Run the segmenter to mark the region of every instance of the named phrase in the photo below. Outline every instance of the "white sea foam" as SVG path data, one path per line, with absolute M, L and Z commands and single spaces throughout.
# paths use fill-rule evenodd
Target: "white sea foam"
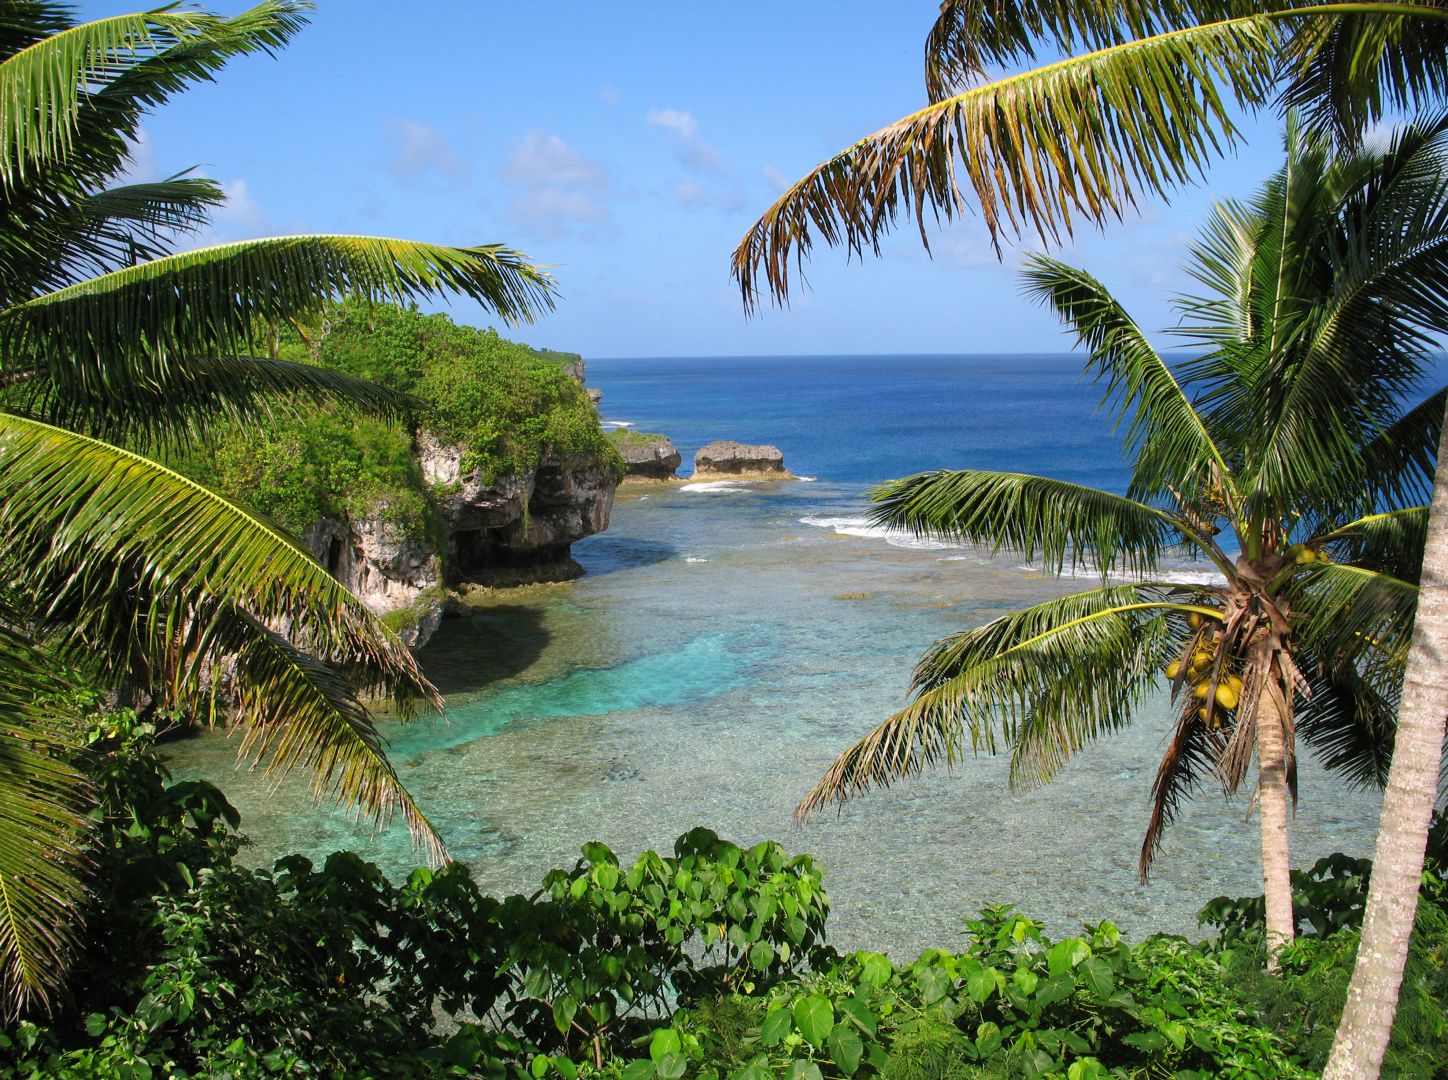
M 816 482 L 817 478 L 809 476 L 797 476 L 795 479 L 800 482 Z
M 917 537 L 906 531 L 874 524 L 864 517 L 822 517 L 814 516 L 799 519 L 800 523 L 820 528 L 831 529 L 835 534 L 883 541 L 892 546 L 917 550 L 958 550 L 964 545 L 940 540 Z
M 700 557 L 694 557 L 690 556 L 685 558 L 685 562 L 689 564 L 706 563 L 710 560 Z
M 635 422 L 623 420 L 601 420 L 600 427 L 606 429 L 610 429 L 627 428 L 635 426 Z
M 1128 583 L 1145 579 L 1157 582 L 1210 585 L 1221 583 L 1221 573 L 1214 568 L 1207 566 L 1180 566 L 1172 568 L 1163 568 L 1145 575 L 1135 575 L 1118 570 L 1107 576 L 1110 582 Z M 1100 572 L 1097 566 L 1090 564 L 1081 566 L 1063 568 L 1060 576 L 1067 578 L 1086 579 L 1100 579 Z M 1017 569 L 1038 574 L 1044 571 L 1040 564 L 1022 564 Z
M 679 490 L 683 492 L 694 493 L 718 493 L 743 492 L 749 490 L 747 485 L 738 481 L 711 481 L 709 482 L 693 482 L 683 485 Z

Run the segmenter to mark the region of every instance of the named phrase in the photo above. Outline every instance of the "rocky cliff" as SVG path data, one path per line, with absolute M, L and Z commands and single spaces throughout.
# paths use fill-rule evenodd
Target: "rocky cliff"
M 419 438 L 419 454 L 424 477 L 437 493 L 437 504 L 446 533 L 446 559 L 451 580 L 496 584 L 569 579 L 583 572 L 570 555 L 570 544 L 607 527 L 618 478 L 611 464 L 591 456 L 545 455 L 534 469 L 511 473 L 490 483 L 478 472 L 462 472 L 463 448 L 442 444 L 425 433 Z

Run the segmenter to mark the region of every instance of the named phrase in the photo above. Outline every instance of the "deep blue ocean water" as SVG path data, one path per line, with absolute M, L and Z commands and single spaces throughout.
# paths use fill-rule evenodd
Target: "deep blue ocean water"
M 832 936 L 841 947 L 881 947 L 901 956 L 954 941 L 962 918 L 988 902 L 1013 902 L 1061 932 L 1108 916 L 1133 933 L 1195 931 L 1195 910 L 1214 895 L 1260 892 L 1255 821 L 1245 822 L 1246 802 L 1206 787 L 1169 832 L 1151 884 L 1140 885 L 1135 870 L 1151 781 L 1171 721 L 1164 701 L 1149 702 L 1130 729 L 1086 750 L 1047 788 L 1011 794 L 1004 760 L 971 756 L 797 827 L 790 810 L 837 754 L 900 706 L 913 662 L 932 640 L 1024 604 L 1093 584 L 1094 577 L 1055 579 L 1009 556 L 885 535 L 865 522 L 866 492 L 879 481 L 931 468 L 963 467 L 1035 472 L 1120 491 L 1127 480 L 1118 439 L 1096 409 L 1101 390 L 1080 380 L 1081 361 L 1064 355 L 591 360 L 588 382 L 602 389 L 605 422 L 669 435 L 686 457 L 716 437 L 778 445 L 797 481 L 643 486 L 620 490 L 609 531 L 574 545 L 587 576 L 575 582 L 476 595 L 472 616 L 447 622 L 420 657 L 449 700 L 445 721 L 384 726 L 400 774 L 450 845 L 492 892 L 532 891 L 548 868 L 573 862 L 583 841 L 600 838 L 623 853 L 662 848 L 696 824 L 747 843 L 769 836 L 822 859 L 835 906 Z M 288 850 L 360 849 L 399 873 L 416 858 L 400 828 L 377 835 L 339 810 L 312 808 L 304 785 L 231 772 L 232 745 L 210 737 L 177 749 L 178 772 L 223 777 L 262 863 Z M 1298 866 L 1336 849 L 1367 855 L 1376 826 L 1377 796 L 1348 790 L 1306 762 L 1293 841 Z M 1178 576 L 1203 575 L 1206 567 L 1181 565 Z

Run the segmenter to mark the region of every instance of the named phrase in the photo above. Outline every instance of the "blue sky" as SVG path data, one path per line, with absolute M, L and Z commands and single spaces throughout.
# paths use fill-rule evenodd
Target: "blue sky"
M 225 184 L 232 200 L 216 221 L 209 242 L 294 232 L 369 233 L 460 244 L 504 242 L 553 267 L 562 292 L 557 312 L 513 335 L 534 344 L 597 356 L 777 355 L 835 353 L 1064 351 L 1070 344 L 1051 315 L 1018 297 L 1019 245 L 998 261 L 974 218 L 934 237 L 931 259 L 910 229 L 891 235 L 882 258 L 847 263 L 842 252 L 818 248 L 792 305 L 746 320 L 729 273 L 729 253 L 782 187 L 855 139 L 923 105 L 922 46 L 937 6 L 930 0 L 694 3 L 321 0 L 311 25 L 279 56 L 233 60 L 214 84 L 194 87 L 148 118 L 135 172 L 147 178 L 191 167 Z M 1213 169 L 1206 185 L 1142 207 L 1141 215 L 1070 245 L 1062 255 L 1106 280 L 1148 329 L 1171 325 L 1166 298 L 1189 285 L 1178 269 L 1184 247 L 1215 197 L 1247 194 L 1279 161 L 1275 118 L 1251 125 L 1248 146 Z M 459 321 L 485 326 L 494 320 L 468 300 L 445 307 Z M 90 2 L 77 6 L 85 19 L 136 9 L 137 4 Z M 231 15 L 243 6 L 215 1 L 208 7 Z

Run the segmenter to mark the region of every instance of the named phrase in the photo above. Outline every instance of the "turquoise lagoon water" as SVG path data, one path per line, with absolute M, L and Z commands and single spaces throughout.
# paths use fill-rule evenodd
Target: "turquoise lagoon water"
M 801 481 L 627 489 L 617 501 L 610 531 L 574 546 L 589 574 L 576 582 L 478 595 L 473 616 L 445 623 L 421 659 L 449 700 L 444 720 L 385 727 L 400 775 L 452 848 L 491 892 L 532 891 L 549 867 L 571 864 L 584 840 L 601 839 L 623 854 L 669 847 L 676 836 L 700 822 L 744 843 L 772 837 L 822 860 L 834 906 L 831 937 L 839 947 L 882 947 L 901 957 L 958 940 L 961 919 L 987 902 L 1012 902 L 1062 932 L 1109 916 L 1131 933 L 1195 931 L 1195 911 L 1213 895 L 1259 892 L 1255 821 L 1244 821 L 1247 803 L 1204 788 L 1169 832 L 1150 885 L 1137 883 L 1136 864 L 1152 777 L 1170 723 L 1164 701 L 1148 705 L 1132 728 L 1082 753 L 1050 787 L 1011 796 L 1003 759 L 971 758 L 796 826 L 790 811 L 838 752 L 901 704 L 912 661 L 935 638 L 1030 601 L 1091 583 L 1050 578 L 1010 557 L 883 536 L 862 518 L 867 487 L 887 477 L 948 465 L 1032 471 L 1119 489 L 1125 476 L 1108 424 L 1092 414 L 1099 392 L 1078 382 L 1079 361 L 1063 357 L 861 357 L 592 361 L 589 381 L 605 389 L 604 417 L 672 436 L 685 454 L 716 437 L 776 443 Z M 289 850 L 359 849 L 399 873 L 416 859 L 400 827 L 378 835 L 337 808 L 312 809 L 304 783 L 273 784 L 232 767 L 233 746 L 217 735 L 178 746 L 174 768 L 219 779 L 242 811 L 258 864 Z M 1306 761 L 1292 837 L 1298 866 L 1334 850 L 1370 854 L 1378 797 L 1347 789 Z

